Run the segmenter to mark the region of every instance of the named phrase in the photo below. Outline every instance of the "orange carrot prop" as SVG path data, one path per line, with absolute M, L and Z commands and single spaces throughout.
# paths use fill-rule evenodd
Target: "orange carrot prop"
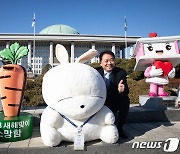
M 1 100 L 5 116 L 18 116 L 20 111 L 21 105 L 22 100 L 25 88 L 26 78 L 27 78 L 26 71 L 22 66 L 18 65 L 17 66 L 17 61 L 24 56 L 28 54 L 28 50 L 27 47 L 21 46 L 17 43 L 15 43 L 10 46 L 10 49 L 6 48 L 4 50 L 0 51 L 0 56 L 3 60 L 4 61 L 12 63 L 12 64 L 3 65 L 0 70 L 0 90 Z

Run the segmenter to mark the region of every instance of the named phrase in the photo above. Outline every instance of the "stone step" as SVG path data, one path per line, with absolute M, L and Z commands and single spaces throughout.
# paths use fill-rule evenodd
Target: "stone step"
M 161 122 L 176 121 L 180 121 L 180 110 L 179 108 L 177 109 L 173 107 L 166 107 L 168 108 L 164 110 L 152 109 L 148 108 L 137 105 L 131 105 L 126 122 L 128 123 L 132 123 L 136 122 L 140 123 L 145 122 Z

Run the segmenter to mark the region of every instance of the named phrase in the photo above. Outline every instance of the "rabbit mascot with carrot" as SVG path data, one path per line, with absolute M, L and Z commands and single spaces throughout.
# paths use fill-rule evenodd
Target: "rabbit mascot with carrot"
M 43 143 L 48 146 L 55 146 L 59 145 L 63 141 L 67 141 L 76 143 L 81 142 L 83 143 L 89 141 L 99 139 L 107 143 L 113 143 L 117 142 L 118 138 L 118 130 L 114 124 L 115 118 L 111 110 L 104 105 L 106 97 L 106 87 L 103 79 L 99 73 L 93 68 L 83 63 L 89 60 L 94 57 L 98 53 L 96 51 L 91 49 L 82 55 L 73 63 L 68 63 L 68 54 L 63 45 L 57 44 L 56 49 L 56 56 L 60 63 L 61 64 L 51 69 L 44 75 L 43 80 L 42 89 L 43 97 L 47 105 L 48 105 L 44 111 L 41 118 L 40 128 L 41 136 Z

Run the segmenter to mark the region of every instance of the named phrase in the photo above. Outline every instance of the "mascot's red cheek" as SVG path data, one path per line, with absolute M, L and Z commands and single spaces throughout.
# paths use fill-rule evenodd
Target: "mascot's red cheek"
M 154 64 L 156 66 L 156 70 L 157 69 L 161 68 L 163 71 L 163 76 L 167 76 L 167 75 L 171 70 L 173 67 L 171 63 L 169 62 L 155 61 Z

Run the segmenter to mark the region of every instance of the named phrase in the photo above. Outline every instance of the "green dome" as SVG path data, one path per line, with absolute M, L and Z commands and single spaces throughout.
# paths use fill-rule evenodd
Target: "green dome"
M 79 34 L 75 29 L 71 27 L 66 25 L 60 25 L 62 24 L 58 25 L 54 25 L 47 27 L 44 29 L 40 31 L 40 34 Z

